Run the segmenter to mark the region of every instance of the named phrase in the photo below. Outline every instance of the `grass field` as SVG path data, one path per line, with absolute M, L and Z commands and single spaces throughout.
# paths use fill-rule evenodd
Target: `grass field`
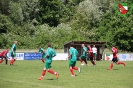
M 109 67 L 110 63 L 110 61 L 96 61 L 97 65 L 96 67 L 93 67 L 91 63 L 89 61 L 89 66 L 81 66 L 79 61 L 77 61 L 77 66 L 80 66 L 82 70 L 81 74 L 78 74 L 78 71 L 75 71 L 75 72 L 77 76 L 73 77 L 71 77 L 68 66 L 68 61 L 53 61 L 51 70 L 52 69 L 58 72 L 60 75 L 59 79 L 56 79 L 55 75 L 53 75 L 47 72 L 44 79 L 42 81 L 38 80 L 38 77 L 42 76 L 41 75 L 44 64 L 39 60 L 33 60 L 31 61 L 25 60 L 21 61 L 16 61 L 14 66 L 5 65 L 5 62 L 3 62 L 0 66 L 0 88 L 133 88 L 133 61 L 127 61 L 126 63 L 126 67 L 125 67 L 122 65 L 114 65 L 114 66 L 113 70 L 109 71 L 106 69 Z

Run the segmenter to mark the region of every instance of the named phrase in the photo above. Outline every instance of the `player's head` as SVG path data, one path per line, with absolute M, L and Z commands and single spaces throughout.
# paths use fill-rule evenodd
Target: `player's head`
M 40 50 L 40 48 L 43 46 L 38 46 Z
M 70 47 L 73 47 L 74 45 L 74 43 L 72 41 L 70 44 Z
M 86 46 L 90 48 L 92 46 L 88 45 Z
M 113 42 L 112 47 L 115 47 L 115 44 Z
M 81 46 L 84 47 L 86 45 L 82 44 Z
M 92 46 L 95 47 L 95 45 Z
M 46 44 L 48 45 L 46 46 L 51 47 L 51 43 L 50 42 Z
M 19 41 L 14 41 L 14 44 L 17 44 L 18 42 Z

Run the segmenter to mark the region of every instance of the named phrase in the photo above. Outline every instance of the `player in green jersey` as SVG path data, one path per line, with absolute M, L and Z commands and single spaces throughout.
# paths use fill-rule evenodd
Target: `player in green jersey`
M 76 64 L 78 52 L 73 46 L 74 45 L 70 44 L 69 55 L 67 59 L 69 59 L 69 67 L 71 74 L 71 76 L 75 76 L 74 70 L 78 70 L 80 74 L 80 71 L 81 73 L 80 67 L 77 67 L 75 66 Z
M 46 56 L 45 57 L 46 59 L 44 68 L 42 72 L 42 76 L 39 78 L 37 79 L 39 80 L 43 80 L 44 76 L 45 76 L 46 72 L 47 71 L 52 74 L 56 75 L 57 80 L 59 76 L 59 74 L 58 73 L 50 69 L 52 61 L 52 59 L 55 55 L 56 57 L 56 52 L 51 48 L 51 44 L 49 43 L 48 42 L 48 47 L 46 51 Z
M 88 51 L 87 47 L 83 44 L 81 45 L 82 47 L 82 53 L 80 57 L 79 58 L 79 59 L 81 63 L 81 65 L 84 65 L 83 60 L 88 67 L 87 58 L 87 51 Z
M 38 52 L 42 54 L 42 55 L 41 59 L 44 64 L 45 60 L 45 53 L 44 49 L 40 46 L 39 47 L 39 51 Z
M 12 58 L 10 61 L 10 65 L 13 65 L 17 58 L 16 55 L 16 46 L 18 42 L 16 41 L 14 41 L 14 43 L 11 48 L 10 54 Z

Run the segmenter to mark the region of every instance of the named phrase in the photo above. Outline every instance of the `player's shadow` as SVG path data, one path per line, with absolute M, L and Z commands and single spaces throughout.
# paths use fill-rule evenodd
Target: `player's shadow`
M 115 70 L 120 70 L 118 69 L 112 69 Z
M 56 80 L 54 79 L 50 78 L 52 79 L 45 79 L 48 80 Z

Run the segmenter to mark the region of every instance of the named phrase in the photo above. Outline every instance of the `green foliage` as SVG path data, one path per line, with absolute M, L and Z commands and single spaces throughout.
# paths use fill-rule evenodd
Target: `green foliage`
M 41 24 L 47 23 L 51 26 L 56 26 L 61 22 L 59 20 L 61 16 L 61 14 L 60 14 L 62 10 L 61 10 L 63 7 L 63 2 L 62 4 L 61 0 L 55 0 L 57 1 L 53 0 L 48 1 L 50 0 L 39 0 L 39 8 L 40 12 L 39 10 L 39 15 L 38 19 Z
M 107 41 L 106 45 L 109 49 L 113 43 L 114 44 L 120 49 L 124 51 L 132 51 L 133 45 L 133 41 L 132 37 L 133 33 L 133 17 L 132 12 L 129 16 L 125 17 L 122 17 L 118 15 L 114 12 L 114 2 L 117 0 L 0 0 L 0 38 L 1 36 L 0 43 L 0 48 L 3 48 L 10 47 L 14 40 L 18 40 L 18 48 L 36 48 L 40 45 L 41 45 L 46 48 L 46 43 L 48 42 L 52 42 L 53 47 L 57 49 L 57 48 L 61 49 L 65 43 L 66 43 L 72 40 L 76 40 L 95 41 Z M 130 10 L 130 5 L 129 8 Z

